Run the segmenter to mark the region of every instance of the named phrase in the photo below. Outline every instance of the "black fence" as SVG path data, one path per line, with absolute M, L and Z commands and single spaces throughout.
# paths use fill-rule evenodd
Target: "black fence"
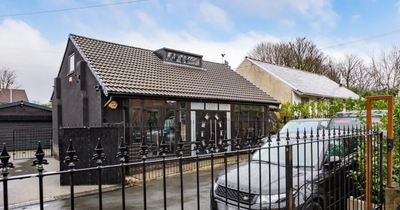
M 17 129 L 13 131 L 13 147 L 9 149 L 13 151 L 13 160 L 24 159 L 28 159 L 35 158 L 35 154 L 37 147 L 38 141 L 41 141 L 42 147 L 44 151 L 46 157 L 49 157 L 53 155 L 52 148 L 53 134 L 52 129 Z
M 184 156 L 184 152 L 193 148 L 182 140 L 181 135 L 176 135 L 177 139 L 173 154 L 168 152 L 169 147 L 165 138 L 161 138 L 156 154 L 148 159 L 149 149 L 146 138 L 142 138 L 139 151 L 140 161 L 128 162 L 130 154 L 124 138 L 115 140 L 113 136 L 121 134 L 120 129 L 106 128 L 75 130 L 62 138 L 70 138 L 67 144 L 60 145 L 63 155 L 62 172 L 43 172 L 43 166 L 48 163 L 44 158 L 44 153 L 41 144 L 35 153 L 37 159 L 33 162 L 39 173 L 26 175 L 8 177 L 8 171 L 13 165 L 8 162 L 10 157 L 5 147 L 0 157 L 2 174 L 4 208 L 8 210 L 8 197 L 17 195 L 9 195 L 7 182 L 23 179 L 38 179 L 40 208 L 44 210 L 43 185 L 43 178 L 60 175 L 62 183 L 70 185 L 70 202 L 63 204 L 63 208 L 75 209 L 74 186 L 81 183 L 81 173 L 86 175 L 91 184 L 98 184 L 98 194 L 86 199 L 96 199 L 97 203 L 87 202 L 83 208 L 90 209 L 239 209 L 365 209 L 365 166 L 366 136 L 371 135 L 373 148 L 372 166 L 373 180 L 372 187 L 373 209 L 384 209 L 384 177 L 383 162 L 385 147 L 382 133 L 376 130 L 368 132 L 362 127 L 350 127 L 327 130 L 293 131 L 285 131 L 274 136 L 262 137 L 257 126 L 258 122 L 254 122 L 254 135 L 248 135 L 243 138 L 236 136 L 227 139 L 222 132 L 222 138 L 216 138 L 217 129 L 216 121 L 209 120 L 210 134 L 205 144 L 199 137 L 194 143 L 194 155 Z M 103 201 L 109 197 L 102 191 L 105 180 L 114 175 L 116 182 L 120 183 L 120 196 L 116 199 Z M 139 187 L 126 189 L 127 180 L 126 174 L 133 175 Z M 159 187 L 153 187 L 151 179 L 161 179 Z M 78 168 L 76 163 L 85 162 L 92 165 L 88 167 Z M 166 189 L 173 184 L 178 187 L 174 193 Z M 177 177 L 171 183 L 169 175 L 176 173 Z M 86 147 L 73 147 L 85 141 Z M 194 173 L 184 173 L 188 168 Z M 202 165 L 210 168 L 202 169 Z M 139 202 L 140 206 L 133 207 Z M 191 175 L 190 179 L 184 178 Z

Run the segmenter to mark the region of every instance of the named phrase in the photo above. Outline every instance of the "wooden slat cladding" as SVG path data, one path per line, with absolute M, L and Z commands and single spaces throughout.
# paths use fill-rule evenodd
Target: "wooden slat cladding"
M 29 122 L 0 122 L 0 143 L 6 143 L 8 149 L 9 148 L 13 145 L 13 132 L 14 130 L 23 129 L 33 129 L 31 130 L 38 129 L 52 129 L 52 123 L 50 122 L 37 122 L 33 123 Z

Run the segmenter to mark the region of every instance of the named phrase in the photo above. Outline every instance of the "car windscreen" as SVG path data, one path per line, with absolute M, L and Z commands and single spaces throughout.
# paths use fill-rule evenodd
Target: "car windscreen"
M 317 129 L 319 122 L 315 121 L 289 121 L 288 123 L 284 125 L 284 127 L 280 130 L 283 132 L 285 132 L 289 130 L 289 132 L 293 132 L 297 131 L 298 128 L 299 130 L 300 131 L 304 131 L 305 128 L 307 130 L 305 131 L 310 131 L 312 127 L 313 131 L 314 131 Z
M 314 167 L 318 162 L 318 155 L 321 154 L 323 147 L 323 142 L 322 141 L 318 142 L 312 142 L 304 143 L 293 145 L 292 150 L 292 154 L 293 166 L 308 167 Z M 252 156 L 252 160 L 258 161 L 259 160 L 264 161 L 283 166 L 285 166 L 285 146 L 281 143 L 279 147 L 276 141 L 272 141 L 274 142 L 264 144 L 261 149 L 256 151 Z
M 353 128 L 361 127 L 362 123 L 359 118 L 355 117 L 345 117 L 339 118 L 339 117 L 337 118 L 332 118 L 329 127 L 330 129 L 334 129 Z M 372 117 L 372 123 L 380 123 L 380 118 L 378 117 Z

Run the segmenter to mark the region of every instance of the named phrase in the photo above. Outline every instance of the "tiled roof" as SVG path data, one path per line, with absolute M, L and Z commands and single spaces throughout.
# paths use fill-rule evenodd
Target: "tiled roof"
M 26 93 L 25 90 L 19 89 L 0 89 L 0 104 L 9 103 L 20 101 L 28 101 L 28 98 Z
M 325 76 L 291 68 L 284 67 L 278 66 L 255 60 L 247 58 L 248 60 L 255 64 L 264 70 L 270 73 L 284 82 L 290 86 L 297 91 L 307 95 L 312 95 L 333 98 L 339 98 L 346 99 L 351 97 L 353 99 L 357 99 L 360 97 L 358 95 L 328 78 Z
M 175 97 L 200 99 L 221 100 L 241 102 L 251 102 L 273 104 L 278 104 L 279 102 L 269 95 L 261 90 L 225 65 L 218 63 L 203 61 L 203 68 L 192 67 L 188 66 L 168 63 L 159 59 L 151 50 L 143 49 L 74 35 L 70 35 L 70 38 L 86 60 L 107 93 L 115 93 L 149 95 L 167 97 Z

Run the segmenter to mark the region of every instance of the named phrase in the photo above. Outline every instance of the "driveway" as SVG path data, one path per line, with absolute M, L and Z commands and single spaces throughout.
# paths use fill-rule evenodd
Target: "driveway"
M 163 201 L 163 180 L 155 180 L 147 183 L 146 191 L 147 193 L 147 209 L 159 210 L 164 208 Z M 197 196 L 196 173 L 183 174 L 184 188 L 184 209 L 197 209 Z M 180 190 L 180 175 L 167 178 L 167 206 L 169 210 L 181 209 Z M 210 171 L 201 171 L 199 178 L 200 201 L 201 209 L 209 209 L 209 197 L 211 182 L 212 180 Z M 143 186 L 141 185 L 126 189 L 126 209 L 143 209 Z M 122 201 L 121 190 L 117 190 L 103 193 L 103 209 L 122 209 L 121 205 Z M 98 210 L 98 194 L 85 196 L 75 199 L 75 209 L 90 210 Z M 70 209 L 70 201 L 68 200 L 60 200 L 45 203 L 45 209 Z M 33 205 L 13 209 L 29 210 L 38 209 L 39 205 Z M 224 168 L 219 168 L 214 170 L 215 175 Z

